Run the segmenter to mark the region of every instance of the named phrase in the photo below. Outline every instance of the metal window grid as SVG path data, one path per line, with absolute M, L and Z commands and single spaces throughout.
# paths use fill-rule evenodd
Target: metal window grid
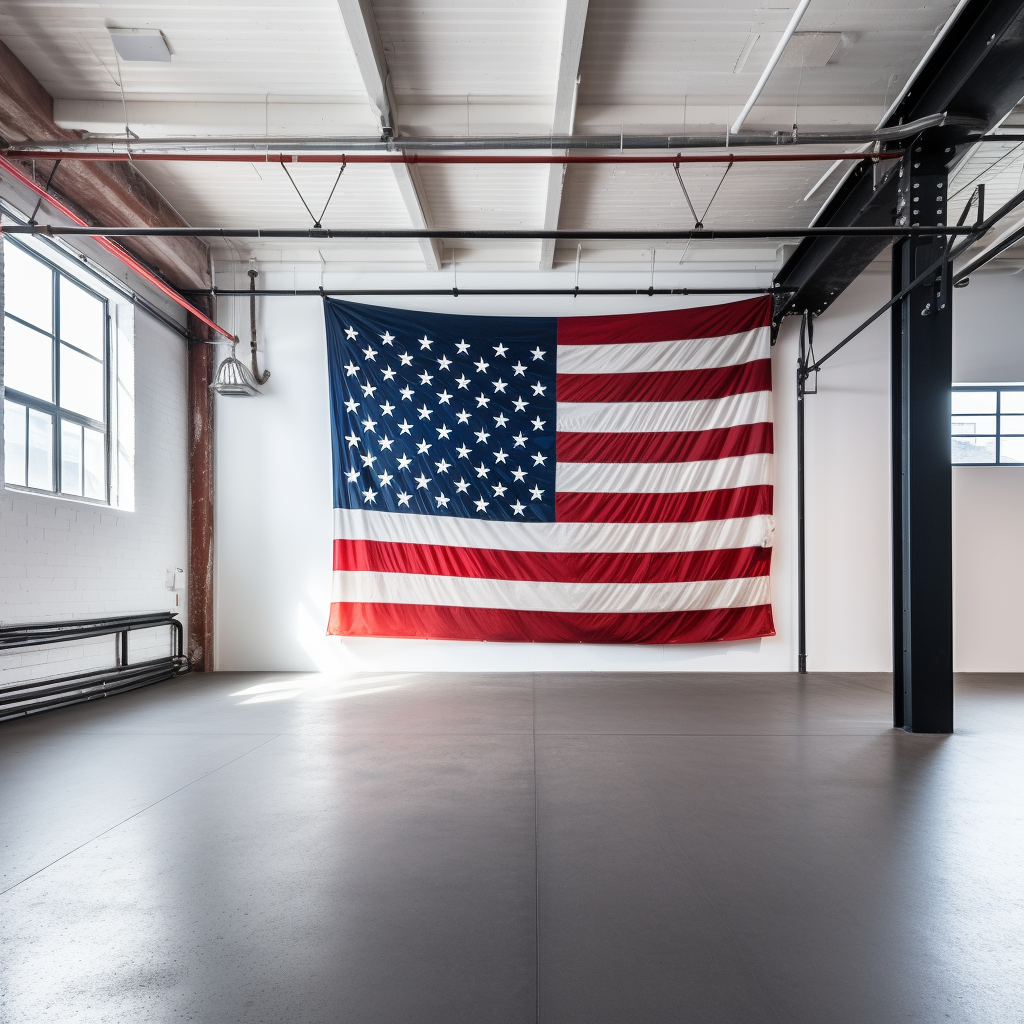
M 1024 462 L 1003 462 L 1002 457 L 1002 438 L 1019 437 L 1024 436 L 1024 432 L 1010 433 L 1003 430 L 1003 415 L 1024 415 L 1024 413 L 1004 413 L 1002 397 L 1004 393 L 1024 393 L 1024 385 L 957 385 L 952 388 L 952 394 L 967 393 L 975 393 L 994 394 L 996 399 L 995 414 L 980 413 L 976 415 L 994 415 L 996 422 L 995 434 L 961 435 L 953 434 L 951 429 L 951 440 L 959 437 L 982 438 L 992 438 L 995 443 L 995 462 L 951 462 L 955 466 L 972 466 L 1024 468 Z M 951 428 L 953 417 L 971 415 L 969 413 L 951 413 Z
M 50 416 L 52 435 L 51 478 L 54 486 L 51 490 L 23 485 L 5 483 L 11 489 L 40 494 L 55 495 L 95 505 L 109 505 L 112 485 L 112 459 L 110 430 L 111 380 L 110 340 L 111 334 L 109 301 L 104 296 L 38 253 L 7 237 L 4 242 L 12 245 L 31 258 L 47 267 L 51 273 L 51 301 L 52 331 L 48 332 L 5 310 L 5 317 L 49 339 L 51 344 L 51 391 L 54 401 L 47 401 L 9 387 L 4 387 L 4 399 L 26 407 L 25 440 L 25 481 L 29 480 L 28 410 L 34 409 Z M 99 499 L 63 491 L 62 476 L 62 434 L 61 425 L 63 421 L 100 431 L 104 439 L 104 497 Z M 103 394 L 103 421 L 97 420 L 61 407 L 60 382 L 61 345 L 102 364 Z M 103 310 L 102 360 L 61 338 L 60 307 L 60 282 L 63 277 L 99 301 Z M 84 437 L 82 454 L 84 475 Z

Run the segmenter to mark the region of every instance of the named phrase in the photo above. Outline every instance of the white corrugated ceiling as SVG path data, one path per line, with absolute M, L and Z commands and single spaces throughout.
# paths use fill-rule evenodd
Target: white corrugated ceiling
M 168 0 L 155 4 L 58 0 L 8 0 L 0 10 L 0 36 L 52 94 L 60 123 L 93 131 L 123 131 L 124 121 L 139 135 L 368 135 L 378 123 L 341 8 L 358 9 L 357 0 L 219 0 L 215 3 Z M 681 4 L 676 0 L 589 0 L 579 69 L 576 132 L 722 131 L 740 110 L 793 13 L 792 0 L 722 0 L 713 4 Z M 419 134 L 507 134 L 551 131 L 567 0 L 371 0 L 372 21 L 383 48 L 400 131 Z M 954 8 L 953 0 L 924 5 L 910 0 L 812 0 L 799 31 L 809 34 L 775 72 L 747 123 L 751 129 L 873 128 Z M 419 167 L 418 201 L 387 166 L 349 166 L 323 220 L 326 227 L 409 227 L 421 217 L 438 228 L 538 228 L 544 224 L 549 175 L 546 167 Z M 228 227 L 305 227 L 313 223 L 280 166 L 254 164 L 146 164 L 143 171 L 190 223 Z M 573 166 L 566 173 L 558 223 L 562 228 L 689 228 L 692 218 L 670 167 Z M 805 200 L 827 166 L 808 163 L 734 167 L 704 218 L 708 227 L 793 228 L 808 224 L 841 176 L 836 172 Z M 240 241 L 217 249 L 228 260 L 254 252 L 264 259 L 423 268 L 417 244 Z M 688 270 L 771 271 L 786 253 L 784 234 L 761 242 L 659 245 L 656 262 Z M 989 208 L 1019 187 L 1024 148 L 980 146 L 958 171 L 951 188 L 965 202 L 978 180 L 989 182 Z M 166 63 L 119 63 L 107 32 L 113 27 L 160 29 L 174 56 Z M 537 267 L 539 242 L 449 245 L 461 265 Z M 336 167 L 296 165 L 289 169 L 308 203 L 318 215 L 335 179 Z M 587 244 L 580 258 L 605 265 L 647 265 L 652 247 L 637 245 Z M 721 181 L 721 165 L 685 166 L 684 179 L 700 215 Z M 555 264 L 572 267 L 577 246 L 563 245 Z M 800 67 L 805 52 L 820 66 Z

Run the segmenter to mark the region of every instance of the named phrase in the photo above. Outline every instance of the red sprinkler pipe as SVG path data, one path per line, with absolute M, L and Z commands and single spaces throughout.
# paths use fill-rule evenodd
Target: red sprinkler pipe
M 91 236 L 104 249 L 123 263 L 173 301 L 213 330 L 231 341 L 235 341 L 234 336 L 213 321 L 181 295 L 149 270 L 119 245 L 101 236 Z M 0 168 L 5 170 L 39 196 L 47 200 L 56 210 L 79 226 L 88 227 L 87 223 L 66 206 L 34 182 L 3 156 L 0 156 Z
M 140 162 L 144 161 L 250 163 L 403 164 L 482 165 L 618 164 L 765 163 L 775 162 L 888 160 L 902 158 L 904 152 L 863 153 L 790 153 L 626 156 L 616 154 L 524 155 L 505 154 L 489 155 L 394 153 L 377 152 L 348 154 L 276 153 L 254 151 L 225 153 L 98 152 L 85 152 L 77 150 L 30 150 L 8 149 L 7 154 L 18 159 L 69 160 L 104 162 Z

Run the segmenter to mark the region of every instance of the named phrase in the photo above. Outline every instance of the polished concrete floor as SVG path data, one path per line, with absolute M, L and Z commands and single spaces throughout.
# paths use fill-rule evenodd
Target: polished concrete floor
M 888 680 L 882 676 L 504 675 L 396 675 L 331 682 L 314 677 L 225 674 L 193 677 L 0 726 L 0 1019 L 6 1024 L 129 1022 L 427 1024 L 779 1023 L 1024 1022 L 1024 677 L 968 677 L 958 680 L 957 735 L 940 739 L 890 730 Z

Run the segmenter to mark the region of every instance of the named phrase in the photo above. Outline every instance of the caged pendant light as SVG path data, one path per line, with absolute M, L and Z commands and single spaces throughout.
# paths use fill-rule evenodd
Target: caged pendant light
M 251 339 L 250 343 L 252 370 L 248 368 L 236 357 L 235 352 L 238 341 L 237 336 L 233 339 L 231 353 L 223 361 L 218 369 L 215 381 L 209 388 L 219 395 L 250 397 L 261 394 L 257 385 L 264 385 L 269 379 L 270 375 L 269 371 L 259 372 L 257 360 L 256 320 L 256 305 L 255 284 L 258 273 L 255 269 L 250 269 L 248 273 L 250 280 L 250 317 Z

